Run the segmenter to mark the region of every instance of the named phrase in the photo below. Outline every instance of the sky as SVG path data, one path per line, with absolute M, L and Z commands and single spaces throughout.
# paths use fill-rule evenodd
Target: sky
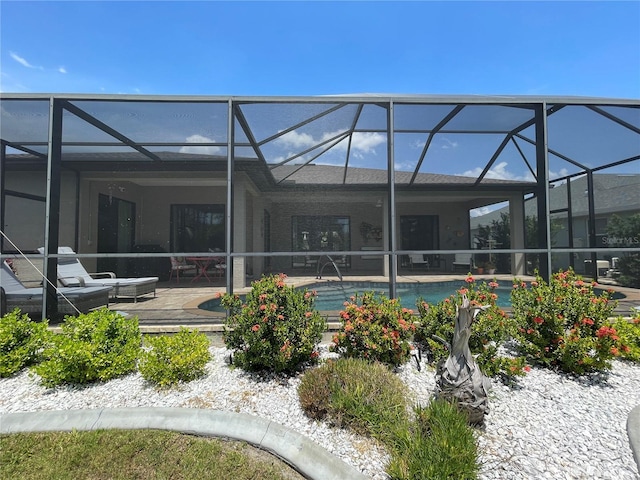
M 640 1 L 445 2 L 393 2 L 371 1 L 346 2 L 146 1 L 142 2 L 54 1 L 43 2 L 0 0 L 0 91 L 20 93 L 78 93 L 214 95 L 316 95 L 378 93 L 408 94 L 567 95 L 640 99 Z

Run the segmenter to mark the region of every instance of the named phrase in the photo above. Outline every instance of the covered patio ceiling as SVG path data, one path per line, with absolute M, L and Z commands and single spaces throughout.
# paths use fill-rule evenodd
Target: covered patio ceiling
M 264 188 L 309 188 L 313 186 L 385 186 L 390 179 L 400 188 L 410 189 L 493 188 L 529 188 L 537 183 L 541 150 L 546 155 L 548 180 L 559 180 L 606 169 L 611 173 L 637 173 L 640 156 L 640 102 L 636 100 L 571 97 L 387 95 L 352 95 L 325 97 L 226 97 L 12 94 L 1 94 L 0 136 L 3 146 L 3 165 L 45 165 L 50 153 L 52 110 L 61 112 L 61 165 L 80 170 L 143 171 L 208 170 L 227 171 L 227 162 L 234 161 L 234 169 L 249 171 Z M 542 137 L 547 150 L 535 148 Z

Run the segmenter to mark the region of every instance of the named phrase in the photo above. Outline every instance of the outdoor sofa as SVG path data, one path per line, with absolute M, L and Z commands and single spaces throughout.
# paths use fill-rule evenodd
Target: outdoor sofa
M 112 288 L 112 297 L 116 299 L 123 297 L 134 297 L 134 304 L 140 296 L 151 294 L 155 297 L 156 287 L 160 277 L 119 278 L 112 272 L 88 273 L 77 257 L 58 257 L 58 281 L 64 286 L 107 286 Z M 58 254 L 71 255 L 75 255 L 75 252 L 69 247 L 58 247 Z M 39 253 L 44 253 L 44 247 L 38 249 Z
M 26 288 L 20 281 L 6 262 L 2 262 L 0 273 L 0 286 L 5 291 L 6 307 L 7 311 L 11 311 L 17 307 L 21 312 L 34 315 L 42 313 L 43 287 Z M 85 313 L 100 306 L 108 306 L 111 287 L 98 286 L 90 287 L 58 287 L 58 311 L 62 314 L 76 315 L 78 309 L 81 313 Z

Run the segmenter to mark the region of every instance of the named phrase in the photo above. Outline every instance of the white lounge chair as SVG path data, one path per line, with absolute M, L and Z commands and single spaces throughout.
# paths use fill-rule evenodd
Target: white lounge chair
M 0 273 L 0 285 L 5 292 L 7 307 L 7 311 L 12 311 L 15 307 L 20 308 L 22 313 L 33 314 L 38 314 L 42 312 L 43 287 L 26 288 L 20 281 L 6 263 L 2 262 Z M 94 286 L 90 287 L 58 287 L 58 313 L 76 315 L 76 309 L 83 313 L 101 306 L 108 306 L 111 287 L 101 286 Z
M 423 254 L 410 254 L 408 255 L 409 257 L 410 265 L 413 270 L 414 266 L 419 265 L 423 266 L 428 271 L 430 266 L 428 258 L 426 259 L 425 259 Z
M 452 264 L 452 268 L 454 272 L 459 268 L 461 268 L 467 272 L 471 272 L 474 267 L 474 263 L 472 254 L 464 253 L 456 254 Z
M 58 247 L 58 254 L 70 255 L 69 258 L 63 257 L 58 257 L 58 281 L 65 286 L 108 286 L 113 288 L 112 294 L 114 298 L 129 297 L 133 297 L 135 303 L 139 297 L 151 293 L 155 296 L 156 287 L 159 277 L 119 278 L 112 272 L 88 273 L 78 259 L 71 256 L 76 254 L 70 247 Z M 38 249 L 39 253 L 44 253 L 44 247 Z

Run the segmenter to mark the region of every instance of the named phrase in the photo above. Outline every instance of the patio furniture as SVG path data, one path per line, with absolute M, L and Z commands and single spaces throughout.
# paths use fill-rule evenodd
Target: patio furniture
M 459 268 L 461 268 L 467 272 L 471 272 L 473 268 L 473 258 L 472 254 L 464 253 L 455 254 L 454 260 L 452 264 L 452 268 L 454 272 Z
M 0 284 L 5 293 L 6 305 L 6 311 L 12 311 L 15 307 L 20 308 L 22 313 L 33 314 L 38 314 L 42 313 L 43 288 L 26 288 L 20 281 L 6 263 L 2 262 L 0 273 Z M 90 287 L 63 287 L 57 288 L 58 296 L 58 313 L 76 315 L 76 309 L 84 313 L 101 306 L 108 306 L 111 287 L 105 286 L 94 286 Z
M 119 278 L 112 272 L 88 273 L 78 259 L 73 257 L 58 257 L 58 281 L 64 286 L 70 287 L 73 286 L 108 286 L 113 288 L 113 298 L 117 299 L 123 297 L 133 297 L 135 304 L 137 301 L 138 297 L 152 293 L 155 298 L 156 287 L 159 277 Z M 75 255 L 75 252 L 69 247 L 58 247 L 58 254 Z M 44 250 L 42 247 L 37 250 L 42 254 Z
M 177 284 L 179 283 L 180 277 L 180 273 L 183 273 L 191 271 L 196 272 L 197 270 L 197 265 L 187 263 L 183 257 L 171 257 L 171 271 L 169 279 L 171 281 L 175 271 Z
M 190 282 L 194 282 L 204 277 L 209 282 L 211 282 L 211 278 L 209 277 L 209 273 L 215 276 L 223 276 L 226 266 L 222 257 L 187 257 L 186 259 L 194 264 L 197 269 L 197 275 Z
M 428 271 L 430 266 L 428 257 L 425 260 L 425 256 L 422 254 L 409 254 L 409 260 L 411 268 L 413 269 L 415 265 L 419 265 L 424 266 Z

